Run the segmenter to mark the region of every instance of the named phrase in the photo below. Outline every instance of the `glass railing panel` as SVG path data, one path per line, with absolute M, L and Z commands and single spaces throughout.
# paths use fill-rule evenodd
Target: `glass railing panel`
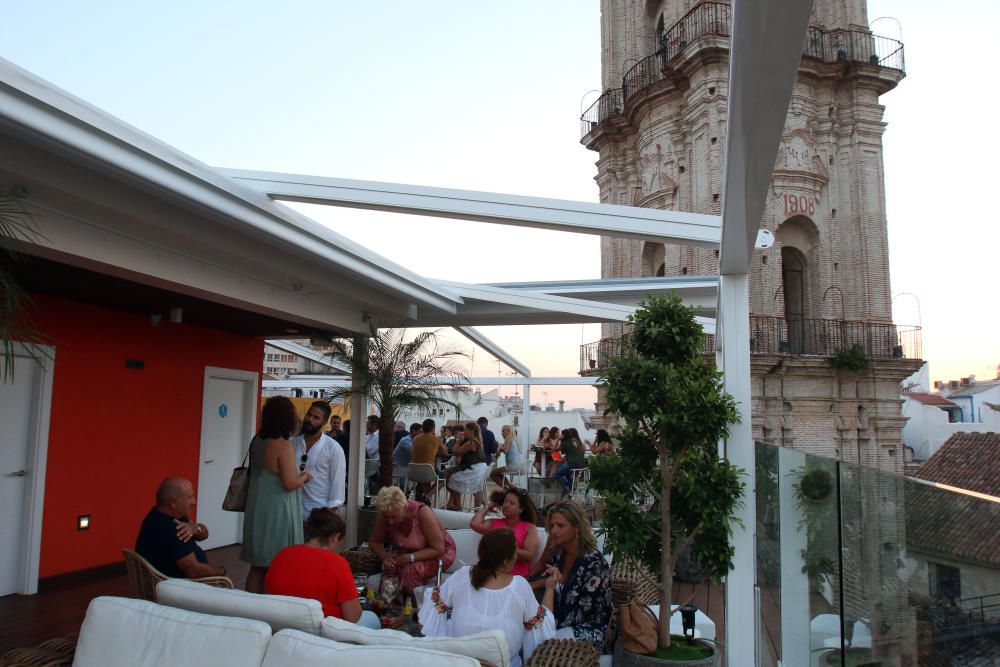
M 756 549 L 758 597 L 759 665 L 846 666 L 975 666 L 1000 664 L 1000 499 L 941 486 L 852 463 L 812 456 L 796 450 L 756 443 Z
M 1000 664 L 1000 502 L 987 496 L 958 491 L 852 464 L 840 463 L 843 516 L 843 548 L 845 572 L 858 563 L 857 575 L 845 578 L 844 618 L 854 620 L 855 633 L 845 652 L 846 664 L 960 666 Z

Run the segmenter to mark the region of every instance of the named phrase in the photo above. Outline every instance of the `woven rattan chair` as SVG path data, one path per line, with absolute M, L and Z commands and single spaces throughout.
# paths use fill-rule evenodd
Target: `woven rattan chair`
M 532 654 L 525 667 L 598 667 L 600 663 L 599 655 L 591 643 L 585 641 L 572 639 L 549 639 L 538 646 Z
M 133 597 L 150 601 L 156 602 L 156 596 L 155 592 L 157 583 L 169 578 L 155 568 L 144 557 L 129 549 L 123 549 L 130 590 Z M 216 587 L 234 589 L 233 583 L 227 576 L 211 576 L 190 580 Z
M 69 667 L 73 662 L 78 635 L 74 633 L 64 637 L 48 640 L 33 648 L 18 648 L 10 650 L 0 658 L 0 667 Z

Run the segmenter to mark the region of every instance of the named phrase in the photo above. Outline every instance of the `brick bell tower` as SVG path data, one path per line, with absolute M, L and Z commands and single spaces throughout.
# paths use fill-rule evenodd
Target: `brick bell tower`
M 865 0 L 816 0 L 760 227 L 774 233 L 774 244 L 753 254 L 750 276 L 752 409 L 754 439 L 841 461 L 840 467 L 854 475 L 845 479 L 843 506 L 870 508 L 864 516 L 844 515 L 845 535 L 851 536 L 837 592 L 814 590 L 855 617 L 871 619 L 877 655 L 903 665 L 911 658 L 913 618 L 897 571 L 898 559 L 883 546 L 904 544 L 901 477 L 860 472 L 853 463 L 895 474 L 904 470 L 899 382 L 920 367 L 920 331 L 893 324 L 882 151 L 883 109 L 879 100 L 904 78 L 903 44 L 870 32 Z M 731 8 L 729 1 L 661 0 L 602 0 L 602 94 L 581 118 L 581 143 L 598 154 L 596 179 L 602 202 L 720 215 L 724 172 Z M 606 237 L 601 244 L 602 278 L 718 274 L 718 251 Z M 601 340 L 581 349 L 581 373 L 599 374 L 627 331 L 621 324 L 604 325 Z M 758 563 L 775 562 L 780 540 L 758 525 Z M 782 624 L 808 621 L 814 614 L 805 601 L 783 605 Z M 772 473 L 775 484 L 791 483 L 788 470 Z M 795 520 L 781 529 L 785 540 L 798 533 Z M 837 544 L 810 544 L 837 556 Z
M 773 247 L 755 252 L 750 279 L 754 438 L 893 472 L 904 470 L 898 382 L 919 368 L 919 330 L 892 324 L 882 151 L 883 112 L 879 99 L 905 77 L 902 43 L 870 33 L 865 0 L 816 0 L 761 227 L 776 235 Z M 731 4 L 724 1 L 667 0 L 602 0 L 602 94 L 581 118 L 582 144 L 599 154 L 596 179 L 602 202 L 720 215 L 725 142 Z M 718 273 L 717 250 L 604 237 L 601 250 L 602 277 L 676 276 Z M 834 369 L 830 359 L 858 345 L 870 367 L 859 372 Z M 583 349 L 583 373 L 600 372 L 603 363 L 593 344 Z M 602 339 L 612 342 L 623 334 L 623 325 L 604 325 Z

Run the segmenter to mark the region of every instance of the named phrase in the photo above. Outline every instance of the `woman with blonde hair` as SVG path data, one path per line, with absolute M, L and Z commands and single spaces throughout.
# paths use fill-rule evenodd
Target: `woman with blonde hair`
M 488 467 L 485 461 L 484 448 L 479 425 L 474 422 L 465 423 L 464 432 L 464 438 L 460 443 L 456 442 L 453 453 L 458 461 L 458 465 L 448 477 L 447 486 L 449 493 L 448 509 L 461 510 L 461 494 L 473 494 L 476 505 L 481 507 L 484 503 L 483 494 Z
M 494 468 L 490 474 L 490 479 L 498 486 L 502 488 L 508 488 L 512 486 L 504 477 L 504 473 L 519 475 L 525 471 L 525 462 L 524 455 L 517 440 L 517 434 L 513 427 L 505 424 L 501 428 L 502 443 L 499 445 L 498 452 L 505 454 L 505 466 Z
M 549 535 L 546 553 L 549 557 L 541 560 L 537 569 L 558 580 L 553 607 L 557 630 L 556 637 L 581 639 L 591 642 L 599 653 L 603 652 L 605 634 L 612 612 L 610 568 L 599 550 L 589 520 L 579 505 L 570 500 L 551 505 L 546 518 L 546 529 Z
M 399 573 L 400 587 L 404 593 L 412 593 L 413 589 L 427 584 L 436 576 L 439 559 L 443 561 L 443 569 L 450 568 L 456 556 L 456 546 L 453 539 L 442 526 L 431 508 L 415 500 L 408 500 L 400 488 L 392 486 L 382 488 L 375 497 L 374 506 L 379 513 L 369 538 L 370 547 L 383 562 L 383 573 Z M 391 552 L 384 547 L 387 542 L 391 545 Z

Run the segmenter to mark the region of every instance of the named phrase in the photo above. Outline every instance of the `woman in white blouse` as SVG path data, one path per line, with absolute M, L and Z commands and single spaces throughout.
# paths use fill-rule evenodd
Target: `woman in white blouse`
M 538 603 L 528 582 L 522 577 L 510 574 L 517 560 L 517 548 L 514 533 L 507 528 L 488 532 L 481 538 L 478 548 L 479 563 L 459 569 L 438 588 L 427 590 L 418 614 L 424 636 L 443 636 L 458 637 L 490 629 L 503 630 L 509 649 L 511 667 L 521 667 L 540 643 L 555 636 L 555 625 L 552 611 L 554 589 L 559 579 L 557 571 L 546 580 L 542 605 Z

